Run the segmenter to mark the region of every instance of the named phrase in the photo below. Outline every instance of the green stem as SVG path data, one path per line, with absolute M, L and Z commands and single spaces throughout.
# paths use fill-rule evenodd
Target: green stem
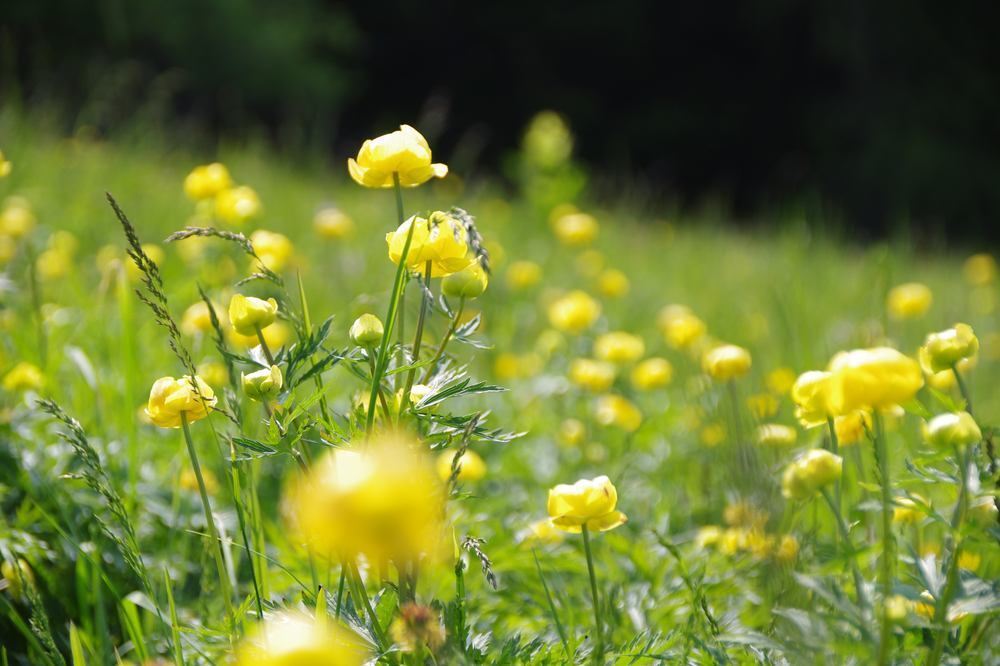
M 425 384 L 429 379 L 438 361 L 444 353 L 446 347 L 457 328 L 464 312 L 465 302 L 465 297 L 461 297 L 457 311 L 448 330 L 442 339 L 432 359 L 420 381 L 421 384 Z
M 604 646 L 602 620 L 599 599 L 597 584 L 590 541 L 589 529 L 585 523 L 582 527 L 582 532 L 590 582 L 595 621 L 596 641 L 595 661 L 603 662 L 604 654 Z
M 267 344 L 260 327 L 259 326 L 255 326 L 256 333 L 261 347 L 269 366 L 275 365 L 273 356 Z
M 346 579 L 346 564 L 342 563 L 340 572 L 336 602 L 336 619 L 339 620 L 341 616 L 342 608 Z
M 206 522 L 208 533 L 213 542 L 212 547 L 215 557 L 220 583 L 227 608 L 229 621 L 234 621 L 234 612 L 232 602 L 232 588 L 224 560 L 223 545 L 215 524 L 211 505 L 195 446 L 190 431 L 187 413 L 182 411 L 180 415 L 183 433 L 192 466 L 198 485 Z
M 425 267 L 425 289 L 422 294 L 421 305 L 419 312 L 413 345 L 412 362 L 414 365 L 418 363 L 422 344 L 423 333 L 428 306 L 430 285 L 432 274 L 432 261 L 427 261 Z M 408 372 L 400 407 L 400 415 L 406 410 L 410 403 L 409 394 L 414 383 L 416 368 L 411 368 Z
M 888 614 L 887 603 L 892 591 L 893 572 L 895 555 L 892 528 L 893 501 L 891 491 L 890 468 L 882 418 L 877 410 L 873 410 L 872 415 L 874 434 L 874 446 L 876 453 L 881 485 L 882 535 L 882 552 L 880 576 L 880 583 L 882 595 L 882 612 L 878 664 L 883 665 L 889 663 L 891 653 L 892 621 Z
M 971 416 L 973 413 L 973 407 L 969 389 L 956 364 L 952 366 L 952 371 L 954 375 L 961 394 L 966 404 L 966 410 Z
M 836 431 L 834 419 L 828 415 L 827 419 L 828 431 L 829 431 L 830 451 L 835 455 L 839 455 L 839 440 Z M 834 493 L 833 498 L 835 502 L 837 513 L 840 514 L 842 505 L 841 490 L 841 480 L 837 479 L 834 485 Z
M 355 598 L 355 604 L 362 604 L 371 624 L 376 641 L 377 646 L 379 650 L 384 652 L 390 644 L 379 623 L 378 618 L 372 606 L 362 579 L 355 563 L 349 560 L 347 563 L 349 583 L 352 587 L 352 593 Z

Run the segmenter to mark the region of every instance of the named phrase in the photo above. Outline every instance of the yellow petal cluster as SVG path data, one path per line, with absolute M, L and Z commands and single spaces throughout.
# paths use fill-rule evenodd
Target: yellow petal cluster
M 632 369 L 630 377 L 633 387 L 639 390 L 647 391 L 666 386 L 670 383 L 673 377 L 673 367 L 668 360 L 658 357 L 651 357 L 640 362 Z
M 467 267 L 444 278 L 441 285 L 443 293 L 447 296 L 454 298 L 474 299 L 483 294 L 488 285 L 488 276 L 479 261 L 472 261 Z
M 278 305 L 274 297 L 266 300 L 254 297 L 248 297 L 238 293 L 231 298 L 228 312 L 231 325 L 238 334 L 245 336 L 256 336 L 258 330 L 266 328 L 275 321 Z
M 782 493 L 785 498 L 797 500 L 809 499 L 821 489 L 839 479 L 842 473 L 842 458 L 824 449 L 812 449 L 787 466 L 782 477 Z
M 826 389 L 831 374 L 823 371 L 807 371 L 797 378 L 791 388 L 791 397 L 796 406 L 796 417 L 805 428 L 814 427 L 826 423 L 829 415 L 829 411 L 826 401 Z
M 475 260 L 469 256 L 467 232 L 462 224 L 446 213 L 438 211 L 433 213 L 427 218 L 414 216 L 405 221 L 394 231 L 386 235 L 389 259 L 397 266 L 402 256 L 409 230 L 413 228 L 412 236 L 406 258 L 406 267 L 424 274 L 428 261 L 431 265 L 431 277 L 444 277 L 464 269 Z
M 929 310 L 933 301 L 933 295 L 929 287 L 921 283 L 912 282 L 899 285 L 891 289 L 887 296 L 887 309 L 889 314 L 893 319 L 900 320 L 919 318 Z
M 30 203 L 26 198 L 19 196 L 10 196 L 5 199 L 3 206 L 0 210 L 0 234 L 16 239 L 21 238 L 29 233 L 34 227 L 36 223 L 36 218 Z
M 524 290 L 534 286 L 541 280 L 542 274 L 541 266 L 532 261 L 524 260 L 518 260 L 511 263 L 507 269 L 506 274 L 506 282 L 511 289 L 518 290 Z
M 595 420 L 603 426 L 614 426 L 630 433 L 635 431 L 642 425 L 642 413 L 636 405 L 622 396 L 611 394 L 597 398 L 594 412 Z
M 165 428 L 177 428 L 181 426 L 181 414 L 186 415 L 188 421 L 192 422 L 205 418 L 218 401 L 211 387 L 200 377 L 196 375 L 193 379 L 186 375 L 178 379 L 168 376 L 159 379 L 152 385 L 145 413 L 154 425 Z
M 481 479 L 486 475 L 487 469 L 485 461 L 476 452 L 467 449 L 459 458 L 457 463 L 459 470 L 457 477 L 459 481 L 475 482 Z M 451 478 L 452 470 L 457 451 L 446 450 L 437 458 L 437 468 L 438 474 L 442 481 L 447 481 Z
M 249 237 L 255 252 L 261 261 L 268 269 L 277 273 L 282 271 L 287 265 L 293 254 L 294 249 L 292 243 L 285 235 L 265 230 L 257 230 Z
M 979 341 L 970 325 L 958 323 L 951 328 L 930 334 L 926 337 L 924 345 L 920 349 L 919 356 L 921 364 L 927 372 L 941 372 L 950 369 L 962 360 L 973 357 L 977 354 L 979 347 Z
M 685 349 L 690 347 L 704 336 L 707 330 L 705 323 L 692 312 L 686 305 L 666 305 L 659 313 L 657 323 L 667 343 L 675 349 Z
M 363 186 L 371 188 L 388 188 L 394 186 L 393 175 L 397 173 L 401 187 L 416 187 L 435 177 L 442 178 L 448 174 L 448 167 L 444 164 L 432 163 L 432 154 L 426 139 L 416 130 L 408 125 L 402 125 L 399 130 L 365 141 L 360 149 L 356 159 L 348 159 L 348 170 L 353 180 Z
M 285 612 L 270 616 L 253 630 L 237 649 L 235 662 L 236 666 L 361 666 L 368 658 L 366 651 L 355 636 L 335 623 L 313 618 L 301 612 Z
M 572 382 L 590 391 L 601 392 L 608 390 L 614 382 L 616 375 L 615 365 L 607 362 L 584 358 L 578 358 L 571 362 L 568 375 Z
M 972 415 L 965 411 L 940 414 L 927 421 L 924 428 L 925 439 L 932 445 L 938 448 L 950 448 L 966 446 L 977 443 L 982 440 L 982 432 Z
M 262 207 L 259 197 L 254 189 L 248 186 L 239 186 L 223 190 L 215 196 L 214 209 L 215 215 L 227 222 L 237 224 L 243 223 L 259 214 Z
M 615 363 L 631 363 L 641 358 L 645 351 L 645 345 L 642 338 L 624 331 L 615 331 L 600 335 L 596 339 L 594 345 L 594 354 L 598 359 Z
M 841 352 L 834 356 L 829 365 L 830 376 L 825 390 L 827 405 L 831 414 L 839 415 L 859 409 L 876 410 L 886 409 L 909 401 L 923 385 L 923 375 L 917 362 L 894 349 L 887 347 L 879 347 Z
M 583 291 L 575 290 L 551 303 L 548 308 L 548 317 L 552 326 L 560 331 L 578 334 L 591 327 L 597 320 L 601 312 L 601 307 L 599 303 Z
M 991 254 L 981 253 L 970 256 L 964 263 L 963 270 L 965 278 L 969 284 L 979 287 L 991 285 L 996 280 L 998 273 L 998 269 L 997 262 Z
M 592 215 L 581 212 L 573 212 L 557 217 L 553 222 L 553 229 L 560 242 L 568 246 L 575 247 L 589 245 L 597 237 L 599 230 L 598 222 Z
M 573 484 L 560 484 L 550 489 L 548 496 L 547 509 L 554 526 L 565 531 L 575 533 L 581 532 L 583 526 L 594 531 L 605 531 L 616 528 L 627 521 L 625 514 L 616 510 L 617 500 L 617 490 L 607 476 L 600 476 L 593 479 L 582 479 Z
M 337 239 L 346 238 L 352 235 L 355 228 L 355 224 L 351 217 L 339 209 L 334 207 L 328 207 L 320 210 L 315 214 L 313 221 L 313 225 L 316 232 L 320 237 L 331 239 Z
M 4 389 L 10 392 L 30 390 L 38 391 L 44 386 L 44 376 L 42 372 L 38 367 L 31 363 L 26 361 L 21 361 L 5 374 L 2 383 Z
M 728 381 L 745 375 L 749 372 L 752 361 L 750 353 L 744 348 L 734 345 L 727 344 L 715 347 L 707 351 L 702 358 L 702 368 L 712 378 L 719 381 Z
M 280 391 L 283 385 L 283 376 L 279 367 L 273 364 L 269 368 L 265 368 L 249 373 L 243 373 L 240 378 L 244 391 L 250 399 L 260 401 L 266 401 L 276 396 Z
M 197 166 L 187 175 L 184 181 L 185 194 L 191 199 L 197 201 L 213 198 L 221 192 L 232 187 L 233 183 L 229 171 L 223 164 L 216 162 L 210 164 Z

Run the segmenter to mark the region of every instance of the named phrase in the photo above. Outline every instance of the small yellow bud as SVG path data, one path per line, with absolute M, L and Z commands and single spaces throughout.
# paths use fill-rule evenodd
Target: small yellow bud
M 927 372 L 939 372 L 950 369 L 961 360 L 975 356 L 979 348 L 979 341 L 971 327 L 963 323 L 957 323 L 952 328 L 929 334 L 920 350 L 920 358 L 921 364 Z
M 973 417 L 967 412 L 962 412 L 941 414 L 934 417 L 925 424 L 925 438 L 929 443 L 938 448 L 947 448 L 967 446 L 979 442 L 982 438 L 981 430 Z
M 792 385 L 791 392 L 792 399 L 796 406 L 796 417 L 805 428 L 814 427 L 826 423 L 829 413 L 826 400 L 826 389 L 830 373 L 821 371 L 808 371 L 799 376 Z
M 630 288 L 630 282 L 625 273 L 617 269 L 610 268 L 603 271 L 598 275 L 597 282 L 597 289 L 602 296 L 609 298 L 620 298 L 626 295 Z
M 216 215 L 224 221 L 237 224 L 243 223 L 259 214 L 262 206 L 257 193 L 251 188 L 247 186 L 240 186 L 223 190 L 216 195 L 214 209 Z
M 370 349 L 378 345 L 382 340 L 384 333 L 384 327 L 382 322 L 376 315 L 369 313 L 365 313 L 358 317 L 353 323 L 349 331 L 349 335 L 352 342 L 356 345 Z
M 728 381 L 745 375 L 749 372 L 752 360 L 749 352 L 744 348 L 734 345 L 727 344 L 715 347 L 706 352 L 702 360 L 703 370 L 714 379 L 721 381 Z
M 479 261 L 474 261 L 465 268 L 444 278 L 441 287 L 444 294 L 453 298 L 459 298 L 474 299 L 481 295 L 486 290 L 488 283 L 488 276 Z
M 811 498 L 820 489 L 832 483 L 841 477 L 842 469 L 842 458 L 824 449 L 812 449 L 786 467 L 782 480 L 782 493 L 785 498 L 797 500 L 805 500 Z
M 595 420 L 602 425 L 609 426 L 615 426 L 629 433 L 636 431 L 642 424 L 642 413 L 632 402 L 618 395 L 609 394 L 598 398 L 595 408 Z
M 686 349 L 702 338 L 706 332 L 707 328 L 703 321 L 693 314 L 685 305 L 668 305 L 661 310 L 658 316 L 658 324 L 668 344 L 677 349 Z
M 278 305 L 274 297 L 265 300 L 254 297 L 248 297 L 238 293 L 233 295 L 229 307 L 229 318 L 234 330 L 242 336 L 255 336 L 258 330 L 265 328 L 275 321 Z
M 281 390 L 283 383 L 283 376 L 279 366 L 273 365 L 268 368 L 258 370 L 248 374 L 244 373 L 241 377 L 243 389 L 249 398 L 259 401 L 266 401 L 276 396 Z

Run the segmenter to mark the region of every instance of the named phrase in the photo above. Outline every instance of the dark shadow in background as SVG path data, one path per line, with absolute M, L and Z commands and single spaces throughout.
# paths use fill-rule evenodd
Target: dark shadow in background
M 139 112 L 166 113 L 168 125 L 196 121 L 217 132 L 266 127 L 281 144 L 321 145 L 346 155 L 361 138 L 410 119 L 423 117 L 443 154 L 475 148 L 481 166 L 497 168 L 534 112 L 548 107 L 565 113 L 578 135 L 578 154 L 600 175 L 633 174 L 651 185 L 653 194 L 691 205 L 719 195 L 741 216 L 794 204 L 827 206 L 842 213 L 858 231 L 880 234 L 899 224 L 970 238 L 997 239 L 1000 196 L 1000 4 L 985 1 L 947 3 L 898 0 L 759 0 L 752 2 L 531 1 L 430 3 L 407 0 L 349 3 L 314 0 L 165 0 L 81 2 L 70 0 L 1 1 L 0 60 L 4 96 L 23 101 L 52 101 L 78 111 L 72 120 L 108 129 Z

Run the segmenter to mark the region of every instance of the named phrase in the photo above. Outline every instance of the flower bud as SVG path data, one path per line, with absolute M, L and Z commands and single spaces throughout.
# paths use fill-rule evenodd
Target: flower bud
M 184 182 L 184 189 L 187 196 L 195 201 L 212 198 L 224 190 L 232 186 L 232 180 L 226 167 L 218 162 L 196 167 L 189 173 Z
M 365 313 L 358 317 L 351 326 L 349 333 L 351 341 L 356 345 L 367 348 L 373 348 L 381 342 L 384 334 L 384 327 L 382 322 L 376 315 L 369 313 Z
M 241 335 L 248 336 L 255 336 L 258 330 L 266 327 L 274 322 L 278 307 L 277 302 L 272 298 L 265 300 L 254 297 L 247 297 L 241 294 L 234 294 L 229 306 L 229 319 L 235 331 Z
M 488 276 L 478 261 L 474 261 L 465 268 L 444 278 L 441 285 L 443 293 L 448 297 L 474 299 L 481 295 L 486 290 L 488 283 Z
M 920 361 L 926 371 L 931 372 L 938 372 L 950 369 L 962 359 L 973 357 L 979 350 L 979 342 L 972 328 L 968 324 L 958 323 L 949 329 L 928 335 L 923 346 L 920 350 Z
M 749 372 L 752 361 L 750 353 L 744 348 L 734 345 L 727 344 L 716 347 L 708 351 L 703 357 L 702 364 L 704 371 L 714 379 L 721 381 L 728 381 L 743 376 Z
M 982 433 L 974 418 L 967 412 L 963 411 L 955 413 L 948 413 L 937 415 L 925 424 L 924 431 L 926 440 L 935 447 L 942 448 L 960 447 L 977 443 L 982 439 Z
M 820 489 L 832 483 L 840 478 L 842 473 L 842 458 L 824 449 L 814 449 L 809 451 L 792 463 L 785 469 L 782 480 L 782 493 L 785 498 L 796 500 L 805 500 L 810 498 Z
M 276 396 L 280 391 L 283 385 L 283 377 L 280 368 L 275 365 L 247 374 L 242 374 L 242 383 L 244 390 L 249 398 L 263 402 Z

